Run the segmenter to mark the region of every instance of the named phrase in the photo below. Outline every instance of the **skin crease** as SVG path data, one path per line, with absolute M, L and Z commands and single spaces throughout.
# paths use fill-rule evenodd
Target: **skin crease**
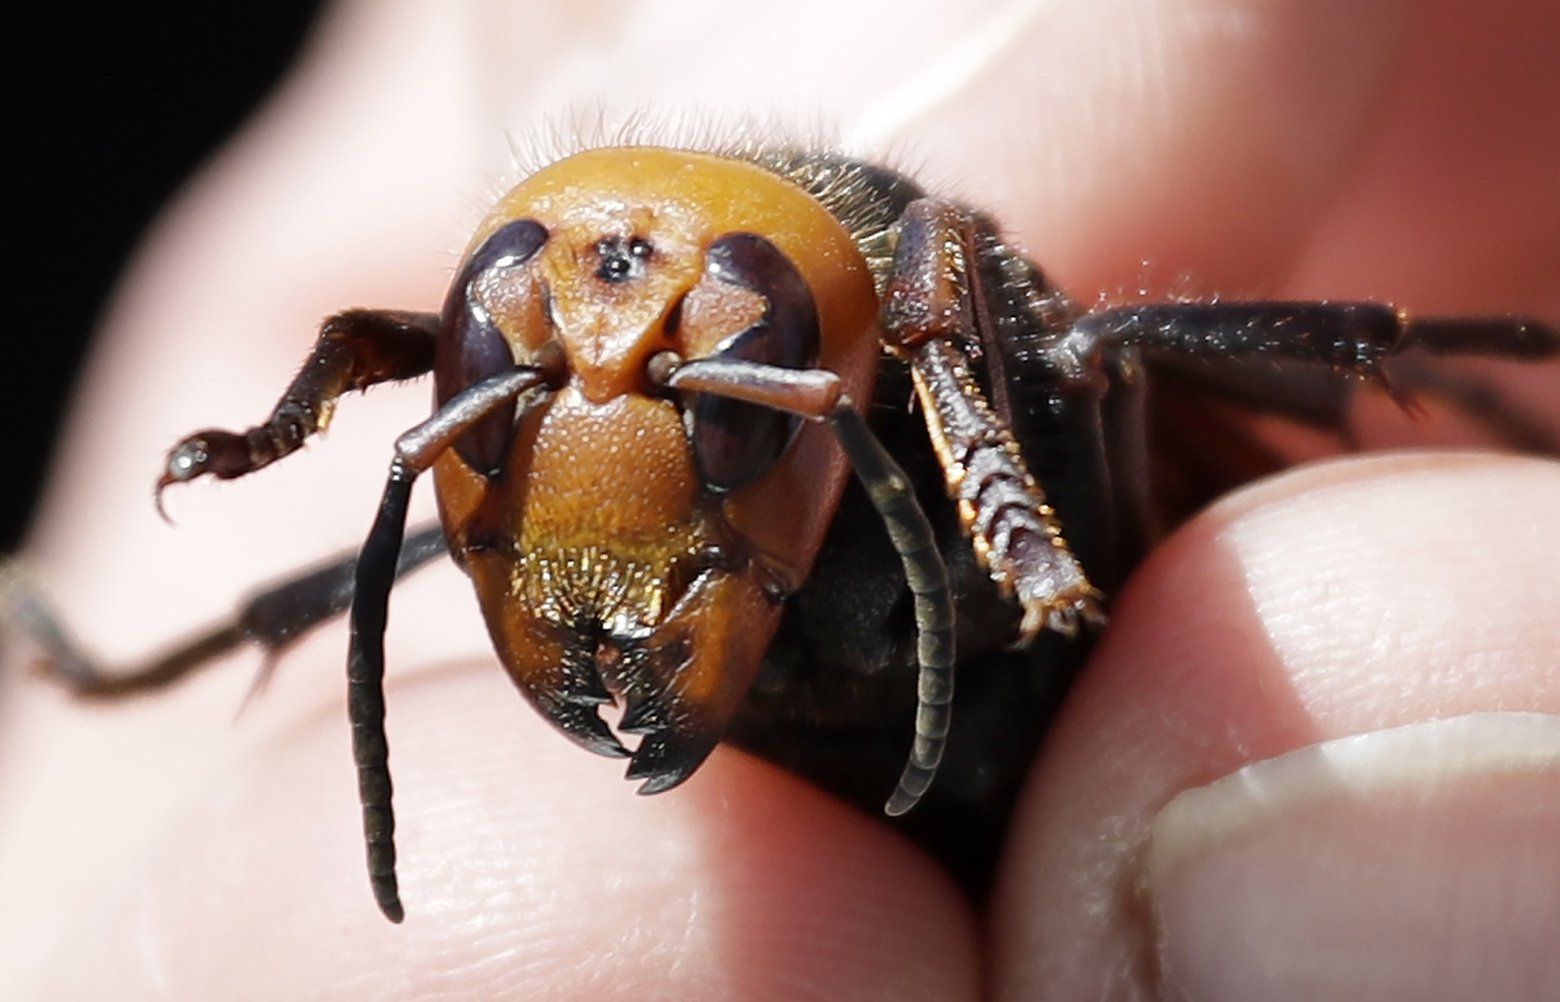
M 1111 629 L 1035 768 L 989 915 L 975 915 L 931 864 L 891 832 L 766 765 L 724 748 L 678 793 L 636 799 L 615 764 L 580 753 L 531 714 L 493 665 L 471 595 L 453 570 L 432 570 L 395 593 L 388 700 L 408 921 L 392 928 L 375 912 L 364 877 L 341 692 L 344 629 L 330 628 L 289 654 L 270 692 L 234 724 L 252 657 L 127 707 L 79 706 L 14 670 L 0 680 L 0 981 L 20 997 L 219 998 L 1155 998 L 1141 924 L 1127 907 L 1131 855 L 1154 811 L 1182 788 L 1323 738 L 1481 708 L 1560 712 L 1553 662 L 1555 567 L 1560 565 L 1560 464 L 1442 452 L 1308 467 L 1224 500 L 1169 539 L 1117 599 Z M 426 385 L 347 401 L 326 441 L 249 481 L 170 494 L 177 533 L 158 523 L 146 494 L 167 445 L 196 426 L 246 424 L 265 413 L 326 313 L 354 304 L 433 308 L 464 238 L 506 176 L 501 135 L 605 98 L 608 115 L 640 106 L 770 110 L 783 86 L 793 120 L 825 119 L 903 153 L 901 162 L 945 191 L 971 194 L 1080 299 L 1132 289 L 1246 296 L 1378 297 L 1421 312 L 1520 312 L 1560 321 L 1560 125 L 1552 53 L 1560 48 L 1560 12 L 1540 0 L 1487 4 L 1058 1 L 1050 4 L 872 5 L 732 16 L 718 3 L 546 7 L 357 3 L 335 9 L 295 77 L 170 210 L 128 272 L 71 423 L 29 554 L 84 640 L 110 658 L 128 658 L 227 608 L 251 584 L 360 540 L 375 506 L 393 433 L 426 416 Z M 1346 585 L 1362 620 L 1398 616 L 1413 655 L 1378 664 L 1364 638 L 1301 615 L 1305 581 Z M 1364 440 L 1478 444 L 1479 435 L 1444 419 L 1419 428 L 1375 407 Z M 899 82 L 862 43 L 886 20 L 909 68 Z M 1393 585 L 1407 580 L 1458 612 L 1420 618 Z M 1512 392 L 1532 396 L 1554 367 L 1512 377 Z M 1426 675 L 1410 700 L 1398 672 Z M 665 58 L 698 37 L 699 59 Z

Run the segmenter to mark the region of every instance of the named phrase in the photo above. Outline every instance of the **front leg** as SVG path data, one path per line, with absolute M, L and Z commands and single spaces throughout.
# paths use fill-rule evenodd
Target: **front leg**
M 883 312 L 884 337 L 889 349 L 909 361 L 917 397 L 949 491 L 978 558 L 1000 588 L 1021 604 L 1020 644 L 1031 642 L 1044 627 L 1074 634 L 1079 619 L 1102 622 L 1101 598 L 1063 536 L 1054 510 L 1027 466 L 1011 427 L 988 399 L 977 378 L 971 356 L 996 337 L 981 290 L 976 251 L 979 222 L 973 214 L 956 204 L 929 198 L 912 202 L 895 226 L 896 246 Z M 1006 386 L 992 385 L 993 395 L 1005 393 Z
M 326 319 L 310 356 L 264 422 L 239 433 L 213 429 L 203 430 L 184 439 L 170 451 L 156 490 L 208 474 L 228 480 L 256 471 L 297 450 L 309 436 L 327 427 L 339 396 L 351 390 L 360 390 L 377 383 L 415 378 L 431 370 L 434 360 L 434 345 L 441 318 L 436 314 L 381 310 L 349 310 Z

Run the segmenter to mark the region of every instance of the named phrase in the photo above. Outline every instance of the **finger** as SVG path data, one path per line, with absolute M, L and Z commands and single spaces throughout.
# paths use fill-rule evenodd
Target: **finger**
M 366 885 L 348 741 L 335 704 L 324 708 L 231 765 L 210 792 L 196 797 L 161 834 L 144 863 L 109 880 L 43 964 L 43 996 L 143 998 L 459 997 L 974 999 L 977 985 L 973 924 L 958 891 L 926 858 L 888 830 L 746 755 L 721 752 L 677 797 L 634 797 L 619 777 L 621 763 L 579 755 L 516 701 L 501 674 L 484 665 L 478 670 L 439 669 L 393 685 L 389 702 L 400 819 L 400 865 L 407 920 L 394 927 L 380 917 Z
M 1560 314 L 1560 290 L 1553 281 L 1560 255 L 1560 195 L 1552 181 L 1560 155 L 1560 120 L 1551 112 L 1560 98 L 1560 77 L 1554 73 L 1553 54 L 1560 45 L 1560 10 L 1542 0 L 1525 0 L 1482 6 L 1439 0 L 1418 6 L 1392 86 L 1383 92 L 1369 137 L 1346 185 L 1324 217 L 1287 288 L 1296 295 L 1387 296 L 1420 312 L 1526 312 L 1553 319 Z
M 266 408 L 320 316 L 353 301 L 424 304 L 436 301 L 451 261 L 424 248 L 448 246 L 473 195 L 473 165 L 499 162 L 501 128 L 535 119 L 558 93 L 539 76 L 520 89 L 535 102 L 519 108 L 471 101 L 472 64 L 454 58 L 462 46 L 430 43 L 426 26 L 374 12 L 374 33 L 343 20 L 330 40 L 368 41 L 358 47 L 322 45 L 283 107 L 208 179 L 164 228 L 151 263 L 140 270 L 116 313 L 123 352 L 100 364 L 87 392 L 96 405 L 77 419 L 45 549 L 53 565 L 69 577 L 68 607 L 93 611 L 95 634 L 127 649 L 146 648 L 192 620 L 216 613 L 248 582 L 355 539 L 383 466 L 384 427 L 405 426 L 418 418 L 422 393 L 380 395 L 352 407 L 323 447 L 259 482 L 212 491 L 198 507 L 175 512 L 187 521 L 176 538 L 155 527 L 149 505 L 134 504 L 168 440 L 201 423 L 245 420 Z M 1057 174 L 1052 199 L 1067 200 L 1064 234 L 1082 234 L 1087 261 L 1121 261 L 1134 233 L 1174 233 L 1157 216 L 1115 210 L 1133 203 L 1135 189 L 1080 184 L 1074 200 Z M 598 26 L 585 17 L 575 26 L 524 24 L 535 59 L 518 59 L 492 35 L 493 67 L 570 66 Z M 854 68 L 852 94 L 883 76 L 877 63 L 858 59 L 860 32 L 843 32 L 805 48 L 808 66 Z M 232 698 L 209 692 L 181 704 L 170 719 L 227 718 Z M 755 88 L 797 65 L 788 55 L 774 64 L 732 63 Z M 642 70 L 665 65 L 662 47 L 650 46 L 620 79 L 632 84 L 657 76 Z M 1234 258 L 1239 240 L 1197 238 L 1211 265 Z M 125 585 L 153 573 L 175 593 L 126 597 Z M 826 71 L 799 75 L 825 94 L 840 80 Z M 689 62 L 679 85 L 688 93 L 709 86 Z M 165 756 L 176 768 L 194 759 L 195 739 Z M 480 629 L 438 632 L 468 644 L 480 643 Z M 268 525 L 265 532 L 234 534 L 232 520 Z M 1171 185 L 1143 188 L 1167 205 Z M 158 742 L 169 741 L 169 728 L 146 726 Z M 416 101 L 394 100 L 403 86 L 416 89 Z M 485 102 L 492 76 L 475 73 Z M 1336 116 L 1345 124 L 1359 117 L 1346 106 Z M 1245 63 L 1247 76 L 1263 70 L 1261 59 Z M 1110 225 L 1088 232 L 1091 213 Z M 290 290 L 287 296 L 256 295 L 269 288 Z M 982 161 L 976 145 L 960 161 Z M 993 209 L 1012 208 L 994 191 Z M 1199 203 L 1185 202 L 1183 215 L 1201 211 Z M 1231 213 L 1234 225 L 1258 217 Z M 1157 91 L 1132 91 L 1144 103 Z M 1218 46 L 1187 50 L 1214 55 Z
M 1231 497 L 1184 528 L 1150 560 L 1116 604 L 1113 626 L 1059 723 L 1019 812 L 996 910 L 996 965 L 1006 997 L 1098 991 L 1102 976 L 1123 997 L 1155 997 L 1157 977 L 1171 978 L 1193 997 L 1518 997 L 1500 989 L 1559 977 L 1549 947 L 1522 930 L 1554 927 L 1557 903 L 1516 889 L 1557 884 L 1549 846 L 1560 833 L 1560 761 L 1534 767 L 1518 725 L 1485 719 L 1455 740 L 1414 731 L 1399 745 L 1383 729 L 1484 711 L 1560 713 L 1560 674 L 1555 673 L 1554 573 L 1560 561 L 1560 465 L 1544 461 L 1416 454 L 1311 467 Z M 1347 735 L 1373 735 L 1372 754 L 1331 751 L 1234 782 L 1213 802 L 1236 821 L 1220 829 L 1181 826 L 1155 845 L 1149 829 L 1171 798 L 1247 765 Z M 1275 782 L 1271 826 L 1239 791 Z M 1432 994 L 1437 978 L 1450 986 L 1484 985 L 1493 994 Z M 1384 792 L 1362 801 L 1348 794 L 1364 783 Z
M 933 176 L 944 175 L 994 209 L 1023 244 L 1066 285 L 1082 293 L 1193 285 L 1193 290 L 1229 294 L 1270 291 L 1349 172 L 1373 125 L 1384 87 L 1388 85 L 1412 5 L 1204 0 L 1035 4 L 1017 32 L 976 72 L 905 129 L 903 141 L 917 151 L 916 135 L 936 135 L 924 152 Z

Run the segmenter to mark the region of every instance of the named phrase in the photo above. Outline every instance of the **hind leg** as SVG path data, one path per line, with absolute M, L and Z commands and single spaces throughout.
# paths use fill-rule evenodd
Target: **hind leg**
M 4 584 L 0 588 L 0 635 L 24 636 L 41 649 L 41 673 L 81 699 L 116 699 L 164 689 L 244 644 L 253 643 L 262 649 L 266 659 L 256 683 L 263 686 L 277 658 L 312 629 L 349 608 L 358 556 L 355 549 L 259 590 L 242 602 L 232 617 L 218 622 L 135 665 L 118 669 L 105 667 L 81 648 L 24 567 L 14 563 L 4 570 Z M 426 525 L 410 534 L 401 550 L 395 573 L 398 578 L 428 563 L 446 550 L 442 526 Z

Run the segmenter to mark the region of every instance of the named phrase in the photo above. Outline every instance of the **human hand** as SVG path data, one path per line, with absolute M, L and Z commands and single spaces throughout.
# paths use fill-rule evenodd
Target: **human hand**
M 892 832 L 765 764 L 724 748 L 678 793 L 633 798 L 614 765 L 580 754 L 534 717 L 494 666 L 470 595 L 448 567 L 397 590 L 389 700 L 408 922 L 384 924 L 366 890 L 341 695 L 342 630 L 326 630 L 290 655 L 270 693 L 234 725 L 247 662 L 134 705 L 85 707 L 12 675 L 0 712 L 0 887 L 10 906 L 0 944 L 0 980 L 42 997 L 674 997 L 1151 997 L 1161 973 L 1192 998 L 1310 996 L 1496 998 L 1504 976 L 1521 991 L 1560 980 L 1543 934 L 1560 924 L 1549 888 L 1560 801 L 1553 722 L 1484 718 L 1441 742 L 1470 770 L 1475 747 L 1498 752 L 1507 778 L 1434 783 L 1426 794 L 1349 803 L 1312 770 L 1283 787 L 1316 793 L 1275 829 L 1168 827 L 1150 851 L 1153 818 L 1180 791 L 1317 741 L 1478 710 L 1560 712 L 1552 599 L 1560 550 L 1560 469 L 1546 461 L 1420 454 L 1312 467 L 1227 499 L 1174 536 L 1116 598 L 1112 625 L 1036 766 L 989 915 L 975 915 L 932 864 Z M 767 108 L 786 87 L 793 107 L 822 108 L 850 141 L 900 143 L 914 172 L 986 206 L 1076 296 L 1146 286 L 1225 294 L 1388 299 L 1421 313 L 1516 312 L 1558 318 L 1555 79 L 1560 17 L 1535 2 L 1470 13 L 1459 6 L 1167 2 L 998 7 L 846 8 L 735 18 L 727 5 L 573 5 L 560 12 L 346 5 L 271 109 L 183 196 L 129 275 L 78 410 L 32 555 L 85 639 L 112 659 L 143 651 L 225 610 L 250 584 L 359 540 L 375 504 L 392 433 L 426 415 L 424 390 L 379 392 L 344 407 L 327 441 L 250 481 L 171 496 L 176 534 L 144 502 L 165 446 L 195 426 L 247 423 L 264 412 L 325 314 L 349 305 L 427 306 L 437 302 L 466 225 L 485 207 L 475 181 L 500 174 L 502 135 L 604 94 L 611 115 L 636 106 Z M 1337 775 L 1403 783 L 1422 744 L 1327 761 Z M 1405 426 L 1371 412 L 1366 441 L 1396 441 Z M 1451 445 L 1477 441 L 1476 431 L 1443 422 L 1429 430 Z M 1519 373 L 1510 390 L 1543 405 L 1544 387 Z M 1358 833 L 1404 853 L 1363 858 Z

